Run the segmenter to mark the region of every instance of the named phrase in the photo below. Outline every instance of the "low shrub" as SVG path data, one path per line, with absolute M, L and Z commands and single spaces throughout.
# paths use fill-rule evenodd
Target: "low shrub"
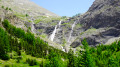
M 26 63 L 27 63 L 31 66 L 37 65 L 37 63 L 36 59 L 32 60 L 34 59 L 28 59 L 30 58 L 26 59 Z

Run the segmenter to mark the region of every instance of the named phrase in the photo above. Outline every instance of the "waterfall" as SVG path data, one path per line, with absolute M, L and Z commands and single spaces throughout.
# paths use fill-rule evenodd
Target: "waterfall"
M 75 21 L 72 26 L 72 30 L 70 31 L 70 35 L 68 39 L 68 42 L 70 42 L 71 36 L 73 32 L 74 26 L 75 28 L 76 21 Z
M 59 29 L 61 25 L 61 20 L 59 23 Z
M 50 38 L 51 42 L 52 40 L 53 42 L 57 29 L 58 24 L 60 28 L 61 24 L 62 21 L 60 21 L 55 27 L 55 28 L 50 36 L 49 40 Z
M 56 25 L 54 30 L 50 36 L 50 40 L 53 41 L 54 38 L 57 30 L 57 25 Z
M 65 48 L 64 50 L 63 46 L 61 46 L 63 52 L 64 51 L 65 53 Z

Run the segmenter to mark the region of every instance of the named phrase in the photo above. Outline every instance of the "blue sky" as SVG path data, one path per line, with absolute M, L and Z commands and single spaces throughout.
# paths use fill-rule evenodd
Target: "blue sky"
M 60 16 L 72 16 L 78 13 L 85 13 L 93 3 L 95 0 L 30 0 L 32 1 L 39 5 L 40 6 L 56 14 Z

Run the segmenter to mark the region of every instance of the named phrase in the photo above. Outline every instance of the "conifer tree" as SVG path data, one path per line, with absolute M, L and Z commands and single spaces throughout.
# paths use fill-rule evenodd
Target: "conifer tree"
M 9 58 L 7 54 L 7 53 L 10 49 L 9 41 L 7 33 L 1 28 L 0 29 L 0 58 L 4 60 L 7 60 Z
M 82 56 L 82 60 L 84 63 L 83 62 L 82 67 L 95 67 L 95 62 L 93 61 L 93 57 L 91 55 L 89 51 L 89 47 L 87 41 L 85 39 L 82 41 L 82 45 L 84 46 L 85 51 Z
M 68 63 L 68 67 L 75 67 L 75 66 L 74 63 L 75 65 L 74 60 L 74 54 L 71 48 L 68 53 L 68 57 L 69 61 Z

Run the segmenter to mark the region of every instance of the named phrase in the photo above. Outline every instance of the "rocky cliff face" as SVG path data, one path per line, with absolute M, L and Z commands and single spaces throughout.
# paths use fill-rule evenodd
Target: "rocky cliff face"
M 72 18 L 70 18 L 61 22 L 61 24 L 59 27 L 60 18 L 59 20 L 57 19 L 50 21 L 47 23 L 40 22 L 36 24 L 34 24 L 36 30 L 37 30 L 36 34 L 40 34 L 39 35 L 44 37 L 50 40 L 50 37 L 54 31 L 56 29 L 54 37 L 52 41 L 58 44 L 63 46 L 63 49 L 67 49 L 65 50 L 68 51 L 71 45 L 74 48 L 79 47 L 77 46 L 81 45 L 81 41 L 85 38 L 86 38 L 89 45 L 94 46 L 95 46 L 99 44 L 107 44 L 112 43 L 111 40 L 114 41 L 120 37 L 120 22 L 119 18 L 120 12 L 120 1 L 118 0 L 113 0 L 115 1 L 109 0 L 95 0 L 95 2 L 93 4 L 86 13 L 78 17 Z M 57 28 L 56 26 L 57 24 Z
M 112 39 L 114 41 L 120 37 L 120 0 L 95 0 L 95 1 L 91 7 L 89 9 L 80 19 L 79 23 L 83 25 L 84 33 L 85 34 L 80 35 L 77 39 L 77 40 L 72 43 L 71 46 L 75 47 L 81 44 L 80 41 L 84 38 L 86 38 L 88 42 L 90 45 L 94 45 L 94 46 L 98 44 L 106 44 L 110 43 L 110 39 Z M 92 30 L 94 27 L 94 31 L 93 31 L 90 33 L 86 33 L 86 31 Z
M 119 19 L 120 11 L 120 1 L 118 0 L 113 0 L 115 1 L 111 0 L 96 0 L 85 15 L 84 14 L 83 18 L 80 19 L 83 19 L 79 22 L 83 24 L 84 24 L 85 28 L 87 29 L 91 27 L 97 28 L 110 27 L 118 27 L 115 25 L 119 25 L 120 21 L 119 22 L 120 17 Z
M 36 30 L 37 30 L 36 34 L 39 34 L 41 36 L 47 36 L 45 38 L 49 39 L 51 41 L 56 43 L 62 46 L 64 47 L 62 48 L 67 50 L 65 51 L 68 51 L 70 47 L 70 44 L 75 40 L 78 35 L 79 37 L 80 32 L 82 32 L 82 30 L 81 28 L 80 30 L 81 26 L 78 22 L 79 21 L 72 18 L 68 19 L 67 21 L 53 20 L 52 22 L 46 23 L 41 22 L 37 24 L 34 25 Z M 52 37 L 52 41 L 51 38 L 51 34 L 53 38 Z M 53 22 L 54 24 L 55 25 L 52 24 Z M 53 33 L 54 31 L 54 35 Z
M 120 22 L 119 18 L 120 20 L 119 14 L 120 16 L 120 1 L 118 0 L 95 0 L 95 2 L 93 4 L 86 13 L 80 16 L 81 17 L 70 18 L 68 21 L 62 22 L 63 24 L 66 23 L 66 25 L 61 25 L 61 30 L 58 31 L 58 33 L 56 33 L 56 37 L 54 38 L 54 42 L 61 44 L 64 44 L 63 42 L 66 42 L 65 45 L 68 45 L 65 47 L 69 47 L 70 44 L 73 48 L 75 48 L 80 45 L 81 45 L 81 41 L 85 38 L 86 38 L 88 43 L 90 44 L 88 45 L 95 46 L 99 44 L 109 44 L 113 42 L 110 42 L 112 38 L 112 41 L 115 41 L 119 39 L 120 35 Z M 74 23 L 75 22 L 76 22 L 75 25 L 74 29 L 73 27 L 73 31 L 71 34 L 72 26 Z M 71 36 L 69 43 L 68 41 L 70 36 Z

